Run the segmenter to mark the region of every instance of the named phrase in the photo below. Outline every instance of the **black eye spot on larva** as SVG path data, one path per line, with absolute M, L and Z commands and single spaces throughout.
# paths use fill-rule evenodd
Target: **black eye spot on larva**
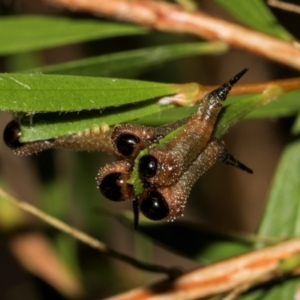
M 121 201 L 128 200 L 132 197 L 133 193 L 133 187 L 130 185 L 126 183 L 126 178 L 124 178 L 124 174 L 120 172 L 114 172 L 116 173 L 111 173 L 105 176 L 102 180 L 99 185 L 99 188 L 103 196 L 110 200 L 115 201 Z
M 19 140 L 21 136 L 21 132 L 19 123 L 17 121 L 13 120 L 9 122 L 5 128 L 3 134 L 3 139 L 6 145 L 11 148 L 17 148 L 21 146 L 22 144 Z
M 116 143 L 116 147 L 120 154 L 121 154 L 126 157 L 130 156 L 134 153 L 136 148 L 140 142 L 140 138 L 135 135 L 131 134 L 122 134 L 118 136 L 115 142 Z
M 145 178 L 150 178 L 156 175 L 158 168 L 158 160 L 152 155 L 145 155 L 140 158 L 139 163 L 138 170 L 140 175 Z
M 140 209 L 144 216 L 152 220 L 161 220 L 169 216 L 170 212 L 169 206 L 166 200 L 163 195 L 159 192 L 155 190 L 148 190 L 143 193 L 140 198 Z

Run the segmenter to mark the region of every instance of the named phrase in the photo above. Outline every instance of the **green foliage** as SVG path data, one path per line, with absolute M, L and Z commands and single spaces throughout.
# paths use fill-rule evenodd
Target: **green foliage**
M 177 44 L 153 46 L 143 45 L 142 49 L 129 50 L 48 66 L 40 66 L 32 65 L 28 71 L 5 74 L 0 74 L 0 110 L 15 113 L 19 116 L 25 113 L 30 113 L 30 122 L 22 124 L 22 141 L 41 140 L 80 131 L 95 125 L 107 124 L 111 126 L 125 122 L 137 122 L 149 125 L 157 125 L 174 121 L 186 117 L 198 108 L 177 107 L 171 104 L 163 106 L 157 103 L 159 97 L 181 93 L 188 99 L 202 87 L 195 84 L 175 84 L 144 81 L 137 79 L 117 79 L 112 77 L 124 77 L 137 76 L 164 63 L 196 55 L 220 54 L 228 50 L 224 43 L 183 43 L 179 40 Z M 11 55 L 28 51 L 33 55 L 32 51 L 98 39 L 128 35 L 150 35 L 146 28 L 120 23 L 59 17 L 32 17 L 15 16 L 0 18 L 0 28 L 6 29 L 0 31 L 0 55 Z M 183 222 L 168 224 L 141 222 L 141 232 L 155 241 L 174 252 L 198 262 L 212 262 L 237 255 L 265 245 L 260 242 L 254 242 L 241 235 L 230 236 Z M 291 140 L 284 152 L 278 167 L 258 233 L 264 237 L 277 238 L 287 238 L 297 236 L 299 232 L 300 146 L 298 138 L 300 131 L 300 118 L 298 117 L 291 134 Z M 280 86 L 273 86 L 268 93 L 235 96 L 228 99 L 214 132 L 215 136 L 220 137 L 233 125 L 246 118 L 251 119 L 274 118 L 295 115 L 300 111 L 300 90 L 284 93 Z M 215 0 L 235 17 L 254 29 L 289 41 L 293 37 L 284 30 L 262 1 L 225 1 Z M 77 203 L 80 211 L 93 232 L 101 231 L 103 235 L 107 234 L 105 220 L 91 212 L 91 206 L 96 196 L 87 174 L 94 172 L 88 165 L 94 166 L 95 156 L 76 156 L 76 175 L 70 174 L 74 184 L 81 186 L 80 197 L 88 200 Z M 54 198 L 56 205 L 40 205 L 58 216 L 67 216 L 68 206 L 63 204 L 69 194 L 59 178 L 45 184 L 41 198 L 45 199 Z M 282 283 L 267 290 L 263 287 L 244 296 L 245 299 L 260 299 L 261 295 L 268 299 L 288 299 L 298 281 L 294 280 Z M 62 249 L 62 256 L 71 258 L 74 271 L 78 272 L 70 241 L 60 236 L 58 248 Z M 178 231 L 184 238 L 173 238 Z
M 7 17 L 1 17 L 0 22 L 0 27 L 4 29 L 0 34 L 1 45 L 0 46 L 0 55 L 9 55 L 26 51 L 34 51 L 46 48 L 65 45 L 72 43 L 77 43 L 96 39 L 100 39 L 125 35 L 145 34 L 146 30 L 140 27 L 129 25 L 107 22 L 103 22 L 88 20 L 73 20 L 68 18 L 56 17 L 22 16 L 11 16 Z
M 297 236 L 300 234 L 299 213 L 299 198 L 300 178 L 299 174 L 300 166 L 300 143 L 299 139 L 300 127 L 300 119 L 299 115 L 292 129 L 290 142 L 286 147 L 281 157 L 269 196 L 264 216 L 258 233 L 264 236 L 270 236 L 277 237 L 281 239 L 284 239 Z
M 160 64 L 177 59 L 196 55 L 215 54 L 221 54 L 228 49 L 228 45 L 222 42 L 207 43 L 201 42 L 203 43 L 185 43 L 170 45 L 166 45 L 126 51 L 89 58 L 48 66 L 41 67 L 26 71 L 26 73 L 31 73 L 56 74 L 72 75 L 91 76 L 118 77 L 131 77 L 136 76 L 145 71 L 157 68 Z

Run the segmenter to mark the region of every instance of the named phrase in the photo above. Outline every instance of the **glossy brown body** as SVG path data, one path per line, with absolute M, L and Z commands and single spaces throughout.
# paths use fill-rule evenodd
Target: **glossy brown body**
M 126 161 L 122 160 L 112 163 L 108 164 L 99 170 L 99 171 L 96 178 L 97 184 L 99 187 L 105 177 L 114 173 L 120 173 L 120 179 L 116 184 L 115 188 L 121 189 L 120 190 L 120 198 L 114 201 L 122 201 L 131 200 L 135 197 L 134 193 L 133 186 L 128 184 L 127 183 L 130 177 L 130 164 Z
M 148 179 L 148 182 L 153 185 L 162 186 L 170 186 L 177 182 L 183 173 L 204 149 L 210 140 L 218 115 L 222 107 L 222 100 L 217 98 L 211 99 L 207 97 L 203 99 L 201 106 L 201 110 L 191 116 L 181 132 L 180 132 L 172 139 L 163 145 L 150 150 L 149 154 L 154 156 L 159 162 L 157 173 L 154 177 Z
M 183 215 L 184 208 L 192 187 L 199 177 L 203 174 L 216 163 L 218 162 L 220 157 L 224 155 L 224 151 L 227 151 L 223 144 L 217 140 L 212 140 L 208 144 L 202 152 L 197 158 L 181 176 L 177 183 L 171 186 L 165 187 L 160 187 L 155 190 L 159 191 L 165 199 L 169 207 L 170 212 L 166 219 L 167 220 L 172 221 L 176 219 L 176 217 Z M 150 189 L 145 189 L 143 193 L 140 198 L 141 202 L 143 198 L 147 193 Z
M 163 145 L 150 150 L 150 154 L 156 159 L 157 168 L 155 176 L 148 176 L 147 180 L 150 185 L 161 186 L 170 186 L 176 183 L 180 177 L 191 164 L 200 154 L 208 143 L 210 139 L 219 113 L 222 107 L 223 102 L 226 98 L 233 85 L 248 71 L 245 68 L 225 84 L 206 95 L 200 103 L 197 113 L 191 116 L 186 123 L 183 130 L 180 132 L 172 139 Z

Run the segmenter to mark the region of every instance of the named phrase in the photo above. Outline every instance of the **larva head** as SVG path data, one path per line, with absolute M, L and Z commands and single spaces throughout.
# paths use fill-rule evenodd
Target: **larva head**
M 150 184 L 150 188 L 145 188 L 139 198 L 139 203 L 140 211 L 148 218 L 152 220 L 160 220 L 165 219 L 171 221 L 177 217 L 182 216 L 186 201 L 192 187 L 199 177 L 203 174 L 218 161 L 224 148 L 222 143 L 217 140 L 212 140 L 192 163 L 183 173 L 177 182 L 169 186 L 164 184 L 163 187 L 154 186 Z
M 21 134 L 22 136 L 20 125 L 17 121 L 13 120 L 7 124 L 3 134 L 3 139 L 6 145 L 12 149 L 13 149 L 14 154 L 22 156 L 26 156 L 43 151 L 49 149 L 53 148 L 55 144 L 55 139 L 53 138 L 45 140 L 41 140 L 29 142 L 23 142 L 25 143 L 20 142 Z
M 144 216 L 151 220 L 155 221 L 164 219 L 170 221 L 175 220 L 177 216 L 182 216 L 187 197 L 183 190 L 178 189 L 177 185 L 165 188 L 148 188 L 143 191 L 139 198 L 139 204 L 140 210 Z
M 142 179 L 151 184 L 157 186 L 169 186 L 177 182 L 180 176 L 184 171 L 182 168 L 183 164 L 183 160 L 179 152 L 177 155 L 172 152 L 161 151 L 159 148 L 155 148 L 150 151 L 150 154 L 145 155 L 140 158 L 138 166 L 138 171 Z
M 6 126 L 3 133 L 3 139 L 6 145 L 11 148 L 14 149 L 20 147 L 22 144 L 19 140 L 21 136 L 21 131 L 20 126 L 18 122 L 14 120 L 11 120 Z
M 127 183 L 130 176 L 129 171 L 130 165 L 125 161 L 118 161 L 107 165 L 100 170 L 96 178 L 97 184 L 103 196 L 110 200 L 115 201 L 121 201 L 130 200 L 134 198 L 134 191 L 133 186 Z
M 119 125 L 114 128 L 112 133 L 111 138 L 115 151 L 117 155 L 126 159 L 134 159 L 138 155 L 139 151 L 147 147 L 152 143 L 156 141 L 157 136 L 155 130 L 155 128 L 137 125 L 131 124 L 126 124 L 124 125 Z

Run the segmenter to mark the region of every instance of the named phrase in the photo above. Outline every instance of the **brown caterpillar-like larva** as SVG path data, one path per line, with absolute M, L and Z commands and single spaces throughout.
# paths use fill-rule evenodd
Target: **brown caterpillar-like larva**
M 226 98 L 233 85 L 244 75 L 247 69 L 244 69 L 233 78 L 218 88 L 208 94 L 200 103 L 198 111 L 189 118 L 182 130 L 166 143 L 161 146 L 150 149 L 149 154 L 142 156 L 139 162 L 139 172 L 142 178 L 147 181 L 150 185 L 161 186 L 170 186 L 177 182 L 183 173 L 202 151 L 206 146 L 211 137 L 218 115 L 222 107 L 223 102 Z
M 223 142 L 215 139 L 210 141 L 203 151 L 190 166 L 181 176 L 177 183 L 171 186 L 161 187 L 150 187 L 145 189 L 139 198 L 139 207 L 141 212 L 148 218 L 152 220 L 158 220 L 165 219 L 169 221 L 175 220 L 177 216 L 182 216 L 185 205 L 190 193 L 191 189 L 200 176 L 201 176 L 216 163 L 220 162 L 237 167 L 252 174 L 250 169 L 233 157 L 227 150 Z
M 130 165 L 127 161 L 121 160 L 116 162 L 109 164 L 102 168 L 100 170 L 96 178 L 97 184 L 103 196 L 110 200 L 115 201 L 122 201 L 131 200 L 135 197 L 133 186 L 127 183 L 130 177 Z
M 14 120 L 10 121 L 5 128 L 3 135 L 3 139 L 7 146 L 11 148 L 16 155 L 22 156 L 26 156 L 49 149 L 58 148 L 70 149 L 80 151 L 105 151 L 116 156 L 118 158 L 130 158 L 134 159 L 138 152 L 163 137 L 171 131 L 185 123 L 187 119 L 183 119 L 173 123 L 164 125 L 159 127 L 150 127 L 134 124 L 126 124 L 118 125 L 111 129 L 106 125 L 99 126 L 95 124 L 91 129 L 87 128 L 79 132 L 54 138 L 29 142 L 20 142 L 21 134 L 20 124 Z
M 111 135 L 113 146 L 117 155 L 125 159 L 134 159 L 142 149 L 148 148 L 151 144 L 156 143 L 162 138 L 175 129 L 185 124 L 188 119 L 183 119 L 172 123 L 157 127 L 152 127 L 135 124 L 126 124 L 118 125 L 114 127 Z
M 56 148 L 60 148 L 71 149 L 81 151 L 105 151 L 109 153 L 114 154 L 114 149 L 111 142 L 111 129 L 107 126 L 94 126 L 90 129 L 86 129 L 80 132 L 55 138 L 48 139 L 29 142 L 20 142 L 21 135 L 21 131 L 20 126 L 18 122 L 12 119 L 7 125 L 4 131 L 3 135 L 3 139 L 7 146 L 11 148 L 15 154 L 22 156 L 26 156 L 43 151 L 49 149 Z

